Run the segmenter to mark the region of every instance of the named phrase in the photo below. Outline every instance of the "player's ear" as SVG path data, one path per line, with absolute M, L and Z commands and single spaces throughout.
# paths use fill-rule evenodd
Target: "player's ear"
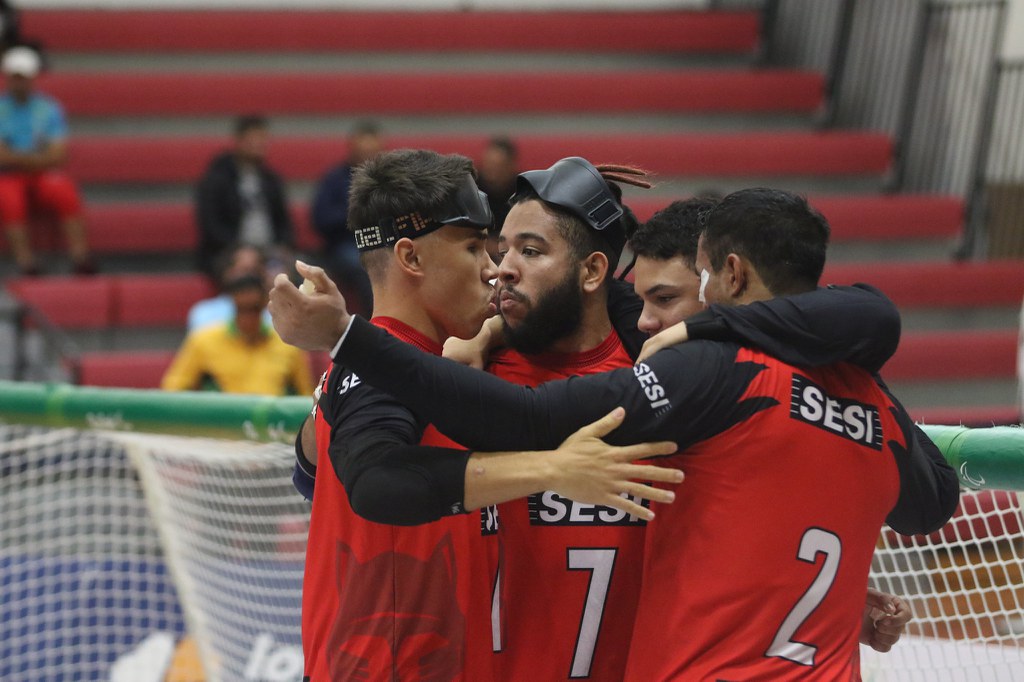
M 393 248 L 396 266 L 407 276 L 421 277 L 423 273 L 421 259 L 417 244 L 412 240 L 408 238 L 402 238 L 397 241 Z
M 604 253 L 598 251 L 592 253 L 581 263 L 582 287 L 586 293 L 591 293 L 597 290 L 604 281 L 609 267 L 609 261 L 607 257 Z
M 748 269 L 750 265 L 748 261 L 735 253 L 729 253 L 725 260 L 724 269 L 727 276 L 726 284 L 728 295 L 732 298 L 738 298 L 743 295 L 747 288 L 749 283 L 749 274 Z

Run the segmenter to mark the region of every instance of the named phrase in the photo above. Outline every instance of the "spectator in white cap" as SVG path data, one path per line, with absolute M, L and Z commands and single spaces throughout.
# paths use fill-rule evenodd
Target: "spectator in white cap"
M 8 49 L 0 62 L 0 67 L 6 79 L 6 90 L 0 97 L 0 223 L 5 228 L 14 258 L 23 275 L 37 275 L 42 272 L 32 250 L 28 229 L 30 219 L 43 214 L 55 215 L 63 231 L 75 274 L 92 274 L 97 270 L 90 257 L 81 215 L 81 200 L 75 183 L 61 168 L 65 162 L 68 131 L 63 109 L 56 100 L 35 90 L 35 79 L 41 68 L 40 54 L 31 47 L 19 46 Z

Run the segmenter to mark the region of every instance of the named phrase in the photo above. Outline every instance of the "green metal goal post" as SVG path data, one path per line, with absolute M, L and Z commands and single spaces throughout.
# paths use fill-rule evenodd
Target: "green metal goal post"
M 66 428 L 119 430 L 172 435 L 210 437 L 263 442 L 290 442 L 311 408 L 311 399 L 305 396 L 277 397 L 232 395 L 208 392 L 168 392 L 155 390 L 98 388 L 56 383 L 35 383 L 0 381 L 0 421 Z M 974 428 L 959 426 L 922 425 L 922 429 L 931 437 L 957 472 L 964 488 L 1024 491 L 1024 428 L 1009 426 Z

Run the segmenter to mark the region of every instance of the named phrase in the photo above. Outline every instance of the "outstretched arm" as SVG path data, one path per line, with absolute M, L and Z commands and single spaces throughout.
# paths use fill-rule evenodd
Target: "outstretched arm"
M 652 337 L 645 343 L 639 359 L 643 360 L 662 348 L 689 340 L 702 339 L 733 342 L 755 347 L 790 364 L 806 367 L 821 366 L 843 361 L 857 365 L 871 372 L 877 372 L 893 354 L 898 346 L 901 330 L 900 315 L 894 304 L 881 292 L 865 283 L 851 286 L 830 286 L 810 292 L 737 306 L 716 305 Z
M 331 425 L 329 444 L 325 444 L 330 463 L 326 475 L 335 474 L 344 487 L 354 512 L 372 521 L 396 525 L 413 525 L 547 490 L 581 502 L 609 506 L 646 519 L 654 518 L 651 511 L 633 501 L 637 499 L 671 503 L 674 493 L 638 481 L 674 484 L 682 479 L 681 471 L 632 462 L 638 459 L 674 454 L 676 445 L 666 442 L 614 447 L 601 440 L 621 424 L 625 414 L 620 408 L 578 431 L 553 451 L 488 453 L 419 445 L 424 423 L 393 398 L 367 384 L 351 372 L 335 364 L 314 410 Z M 296 443 L 297 463 L 293 480 L 302 494 L 311 499 L 318 461 L 305 453 L 317 451 L 311 420 L 307 420 Z M 397 341 L 418 356 L 431 357 Z

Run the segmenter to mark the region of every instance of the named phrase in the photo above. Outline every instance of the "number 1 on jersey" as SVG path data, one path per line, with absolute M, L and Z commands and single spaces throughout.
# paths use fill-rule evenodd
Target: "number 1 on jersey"
M 570 679 L 589 677 L 595 649 L 602 621 L 607 596 L 617 552 L 616 548 L 567 548 L 567 570 L 587 570 L 591 572 L 570 672 Z

